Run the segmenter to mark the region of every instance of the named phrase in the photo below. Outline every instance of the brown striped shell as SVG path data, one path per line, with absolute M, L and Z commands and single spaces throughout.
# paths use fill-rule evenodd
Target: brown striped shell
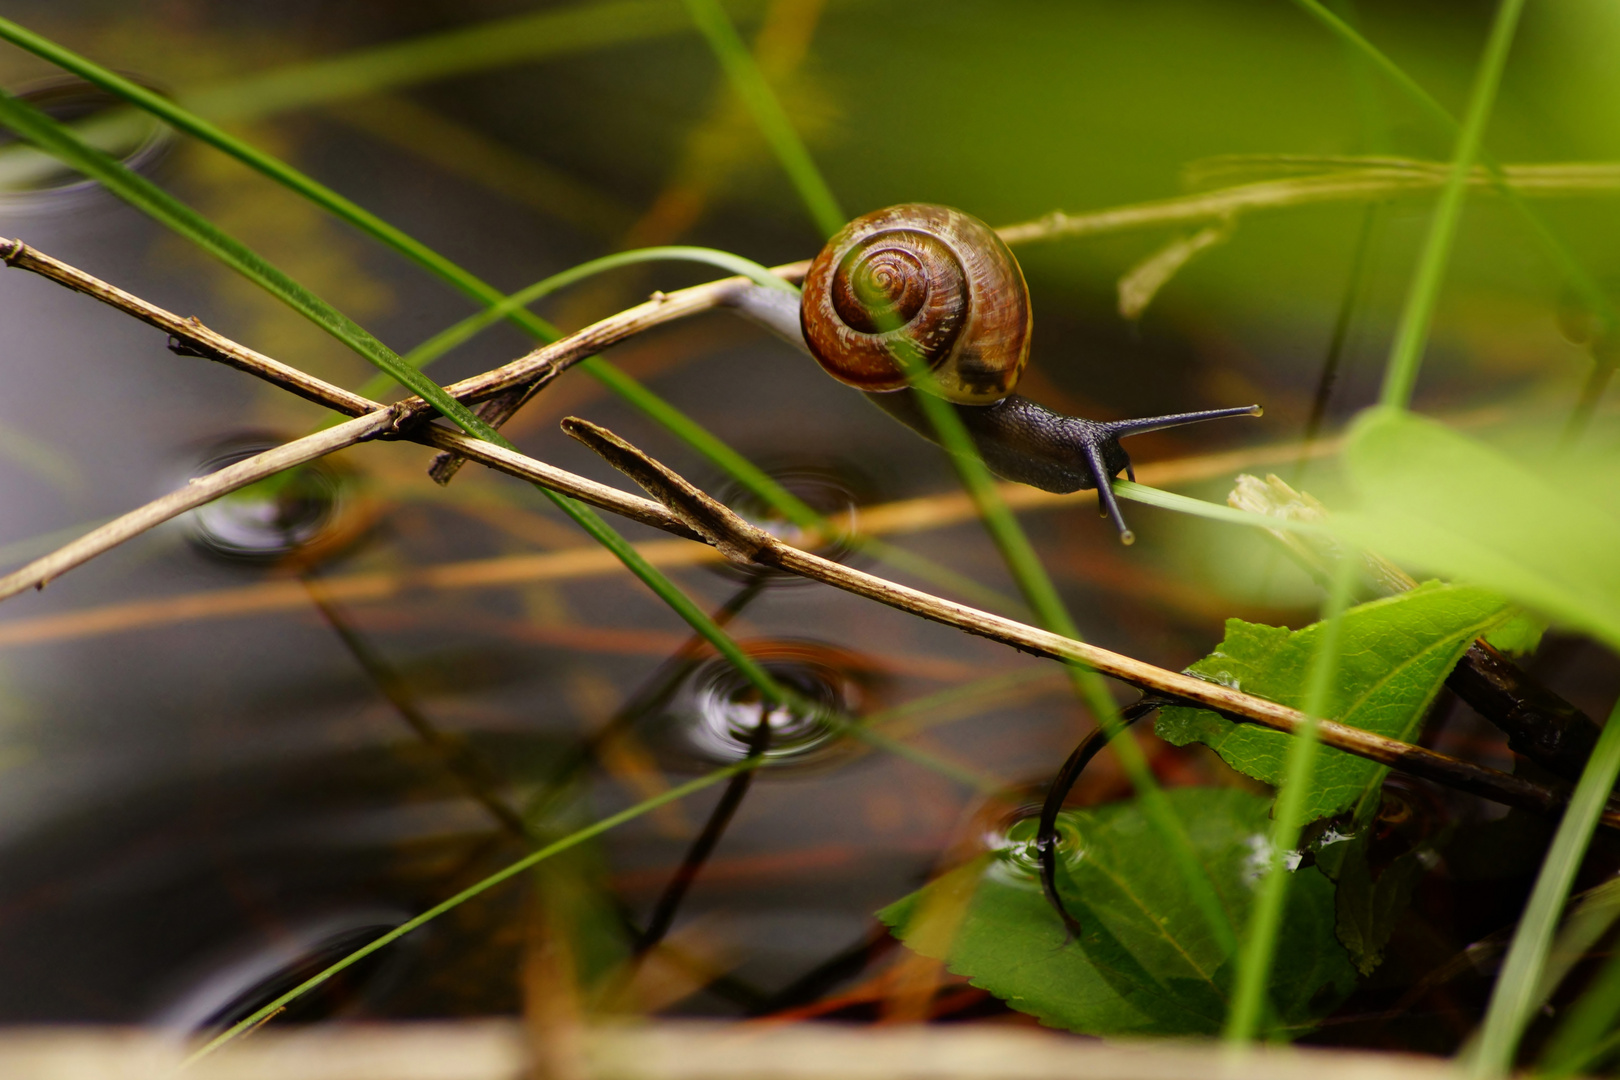
M 1016 259 L 995 233 L 979 219 L 945 206 L 915 203 L 895 206 L 860 217 L 846 225 L 814 259 L 804 281 L 801 320 L 805 339 L 818 361 L 835 378 L 866 391 L 892 391 L 908 385 L 893 352 L 909 339 L 930 368 L 934 384 L 922 387 L 963 404 L 990 404 L 1010 394 L 1028 357 L 1032 318 L 1027 287 Z

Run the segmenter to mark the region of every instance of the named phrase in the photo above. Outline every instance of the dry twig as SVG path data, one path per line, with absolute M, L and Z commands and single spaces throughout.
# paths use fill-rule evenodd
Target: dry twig
M 1449 173 L 1449 164 L 1403 159 L 1349 159 L 1321 159 L 1327 171 L 1312 175 L 1260 181 L 1207 192 L 1078 214 L 1054 212 L 1037 220 L 996 230 L 1007 244 L 1104 235 L 1156 227 L 1191 225 L 1232 218 L 1246 212 L 1345 201 L 1373 202 L 1442 188 Z M 1620 192 L 1620 163 L 1580 163 L 1505 166 L 1502 171 L 1513 192 L 1526 197 L 1565 197 Z M 1501 182 L 1483 167 L 1476 167 L 1468 182 L 1475 188 L 1498 191 Z
M 1257 723 L 1293 735 L 1307 720 L 1296 710 L 1222 686 L 922 592 L 798 549 L 746 521 L 649 456 L 605 429 L 576 417 L 564 421 L 564 428 L 658 498 L 732 561 L 770 566 L 816 580 L 912 614 L 1053 659 L 1080 664 L 1139 688 L 1243 722 Z M 1434 781 L 1510 805 L 1540 812 L 1553 812 L 1563 805 L 1563 797 L 1550 789 L 1501 772 L 1338 723 L 1321 720 L 1317 728 L 1322 744 Z M 1604 824 L 1620 828 L 1620 811 L 1604 813 Z
M 179 352 L 218 359 L 342 412 L 361 415 L 347 424 L 290 443 L 197 480 L 0 579 L 0 599 L 37 585 L 188 509 L 314 457 L 372 437 L 403 436 L 432 444 L 671 533 L 712 544 L 731 560 L 773 566 L 1033 654 L 1085 666 L 1147 691 L 1292 734 L 1305 722 L 1298 711 L 895 583 L 798 549 L 749 524 L 667 468 L 605 430 L 574 419 L 567 428 L 659 497 L 662 504 L 639 498 L 488 443 L 421 422 L 432 410 L 418 397 L 384 407 L 226 339 L 192 319 L 183 319 L 14 241 L 0 240 L 0 257 L 91 296 L 171 333 L 180 342 Z M 735 277 L 667 295 L 601 321 L 493 371 L 447 388 L 461 400 L 474 401 L 541 376 L 549 379 L 579 359 L 662 321 L 672 308 L 682 315 L 718 306 L 747 280 Z M 1509 805 L 1544 813 L 1557 812 L 1566 801 L 1561 793 L 1514 776 L 1326 720 L 1318 725 L 1319 737 L 1328 746 Z M 1602 823 L 1620 828 L 1620 812 L 1609 812 Z M 777 270 L 790 277 L 802 264 Z

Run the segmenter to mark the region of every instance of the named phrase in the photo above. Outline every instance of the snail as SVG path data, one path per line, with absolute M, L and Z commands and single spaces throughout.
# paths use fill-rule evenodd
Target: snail
M 1101 423 L 1053 412 L 1013 392 L 1028 357 L 1033 322 L 1028 290 L 1016 258 L 991 228 L 962 210 L 910 202 L 857 217 L 834 236 L 810 264 L 800 299 L 750 283 L 739 285 L 729 305 L 811 355 L 835 379 L 862 390 L 875 404 L 924 436 L 937 441 L 895 353 L 908 347 L 930 370 L 916 387 L 954 402 L 988 469 L 1002 478 L 1059 494 L 1094 488 L 1124 543 L 1133 542 L 1109 482 L 1122 471 L 1134 480 L 1133 464 L 1118 440 L 1122 437 L 1206 420 L 1262 413 L 1258 405 Z

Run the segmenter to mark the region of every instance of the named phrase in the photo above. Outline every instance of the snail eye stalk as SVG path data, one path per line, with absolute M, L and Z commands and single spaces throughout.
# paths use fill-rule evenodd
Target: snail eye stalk
M 1117 443 L 1121 437 L 1211 420 L 1246 415 L 1259 416 L 1264 413 L 1260 405 L 1254 405 L 1185 413 L 1089 425 L 1080 439 L 1079 450 L 1089 470 L 1099 496 L 1099 514 L 1110 518 L 1118 531 L 1122 543 L 1129 545 L 1134 542 L 1134 534 L 1126 524 L 1110 483 L 1121 469 L 1117 466 L 1110 470 L 1109 462 L 1119 461 L 1130 480 L 1135 481 L 1134 470 L 1128 455 Z

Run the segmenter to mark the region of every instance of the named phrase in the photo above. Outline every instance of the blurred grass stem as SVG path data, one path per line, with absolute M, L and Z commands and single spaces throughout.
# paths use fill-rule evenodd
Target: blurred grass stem
M 1589 845 L 1595 826 L 1620 775 L 1620 703 L 1612 710 L 1553 839 L 1495 985 L 1478 1040 L 1467 1060 L 1469 1075 L 1478 1080 L 1509 1075 L 1523 1034 L 1538 1009 L 1537 991 L 1547 958 L 1574 879 Z
M 1320 749 L 1320 719 L 1325 718 L 1338 670 L 1343 613 L 1349 605 L 1356 582 L 1357 560 L 1347 558 L 1339 561 L 1323 611 L 1325 629 L 1312 656 L 1307 676 L 1302 712 L 1304 721 L 1288 748 L 1285 778 L 1273 812 L 1274 823 L 1268 842 L 1267 868 L 1243 938 L 1232 1001 L 1223 1036 L 1234 1047 L 1253 1041 L 1268 1005 L 1268 991 L 1289 888 L 1294 871 L 1286 862 L 1294 855 L 1304 823 L 1303 812 Z
M 1523 217 L 1540 245 L 1561 274 L 1608 327 L 1620 326 L 1620 314 L 1601 285 L 1589 274 L 1541 215 L 1524 201 L 1509 173 L 1480 148 L 1478 157 L 1490 174 L 1497 188 Z M 1296 4 L 1389 79 L 1404 93 L 1427 112 L 1449 134 L 1460 135 L 1466 128 L 1466 118 L 1462 124 L 1414 79 L 1362 35 L 1356 28 L 1327 8 L 1318 0 L 1293 0 Z
M 824 237 L 831 236 L 845 224 L 847 217 L 818 169 L 784 109 L 718 0 L 685 0 L 687 10 L 712 49 L 736 92 L 749 110 L 809 212 L 816 226 Z
M 1405 409 L 1410 403 L 1460 220 L 1468 176 L 1474 168 L 1525 0 L 1500 0 L 1457 140 L 1451 171 L 1434 212 L 1408 296 L 1399 321 L 1380 396 L 1380 404 Z

